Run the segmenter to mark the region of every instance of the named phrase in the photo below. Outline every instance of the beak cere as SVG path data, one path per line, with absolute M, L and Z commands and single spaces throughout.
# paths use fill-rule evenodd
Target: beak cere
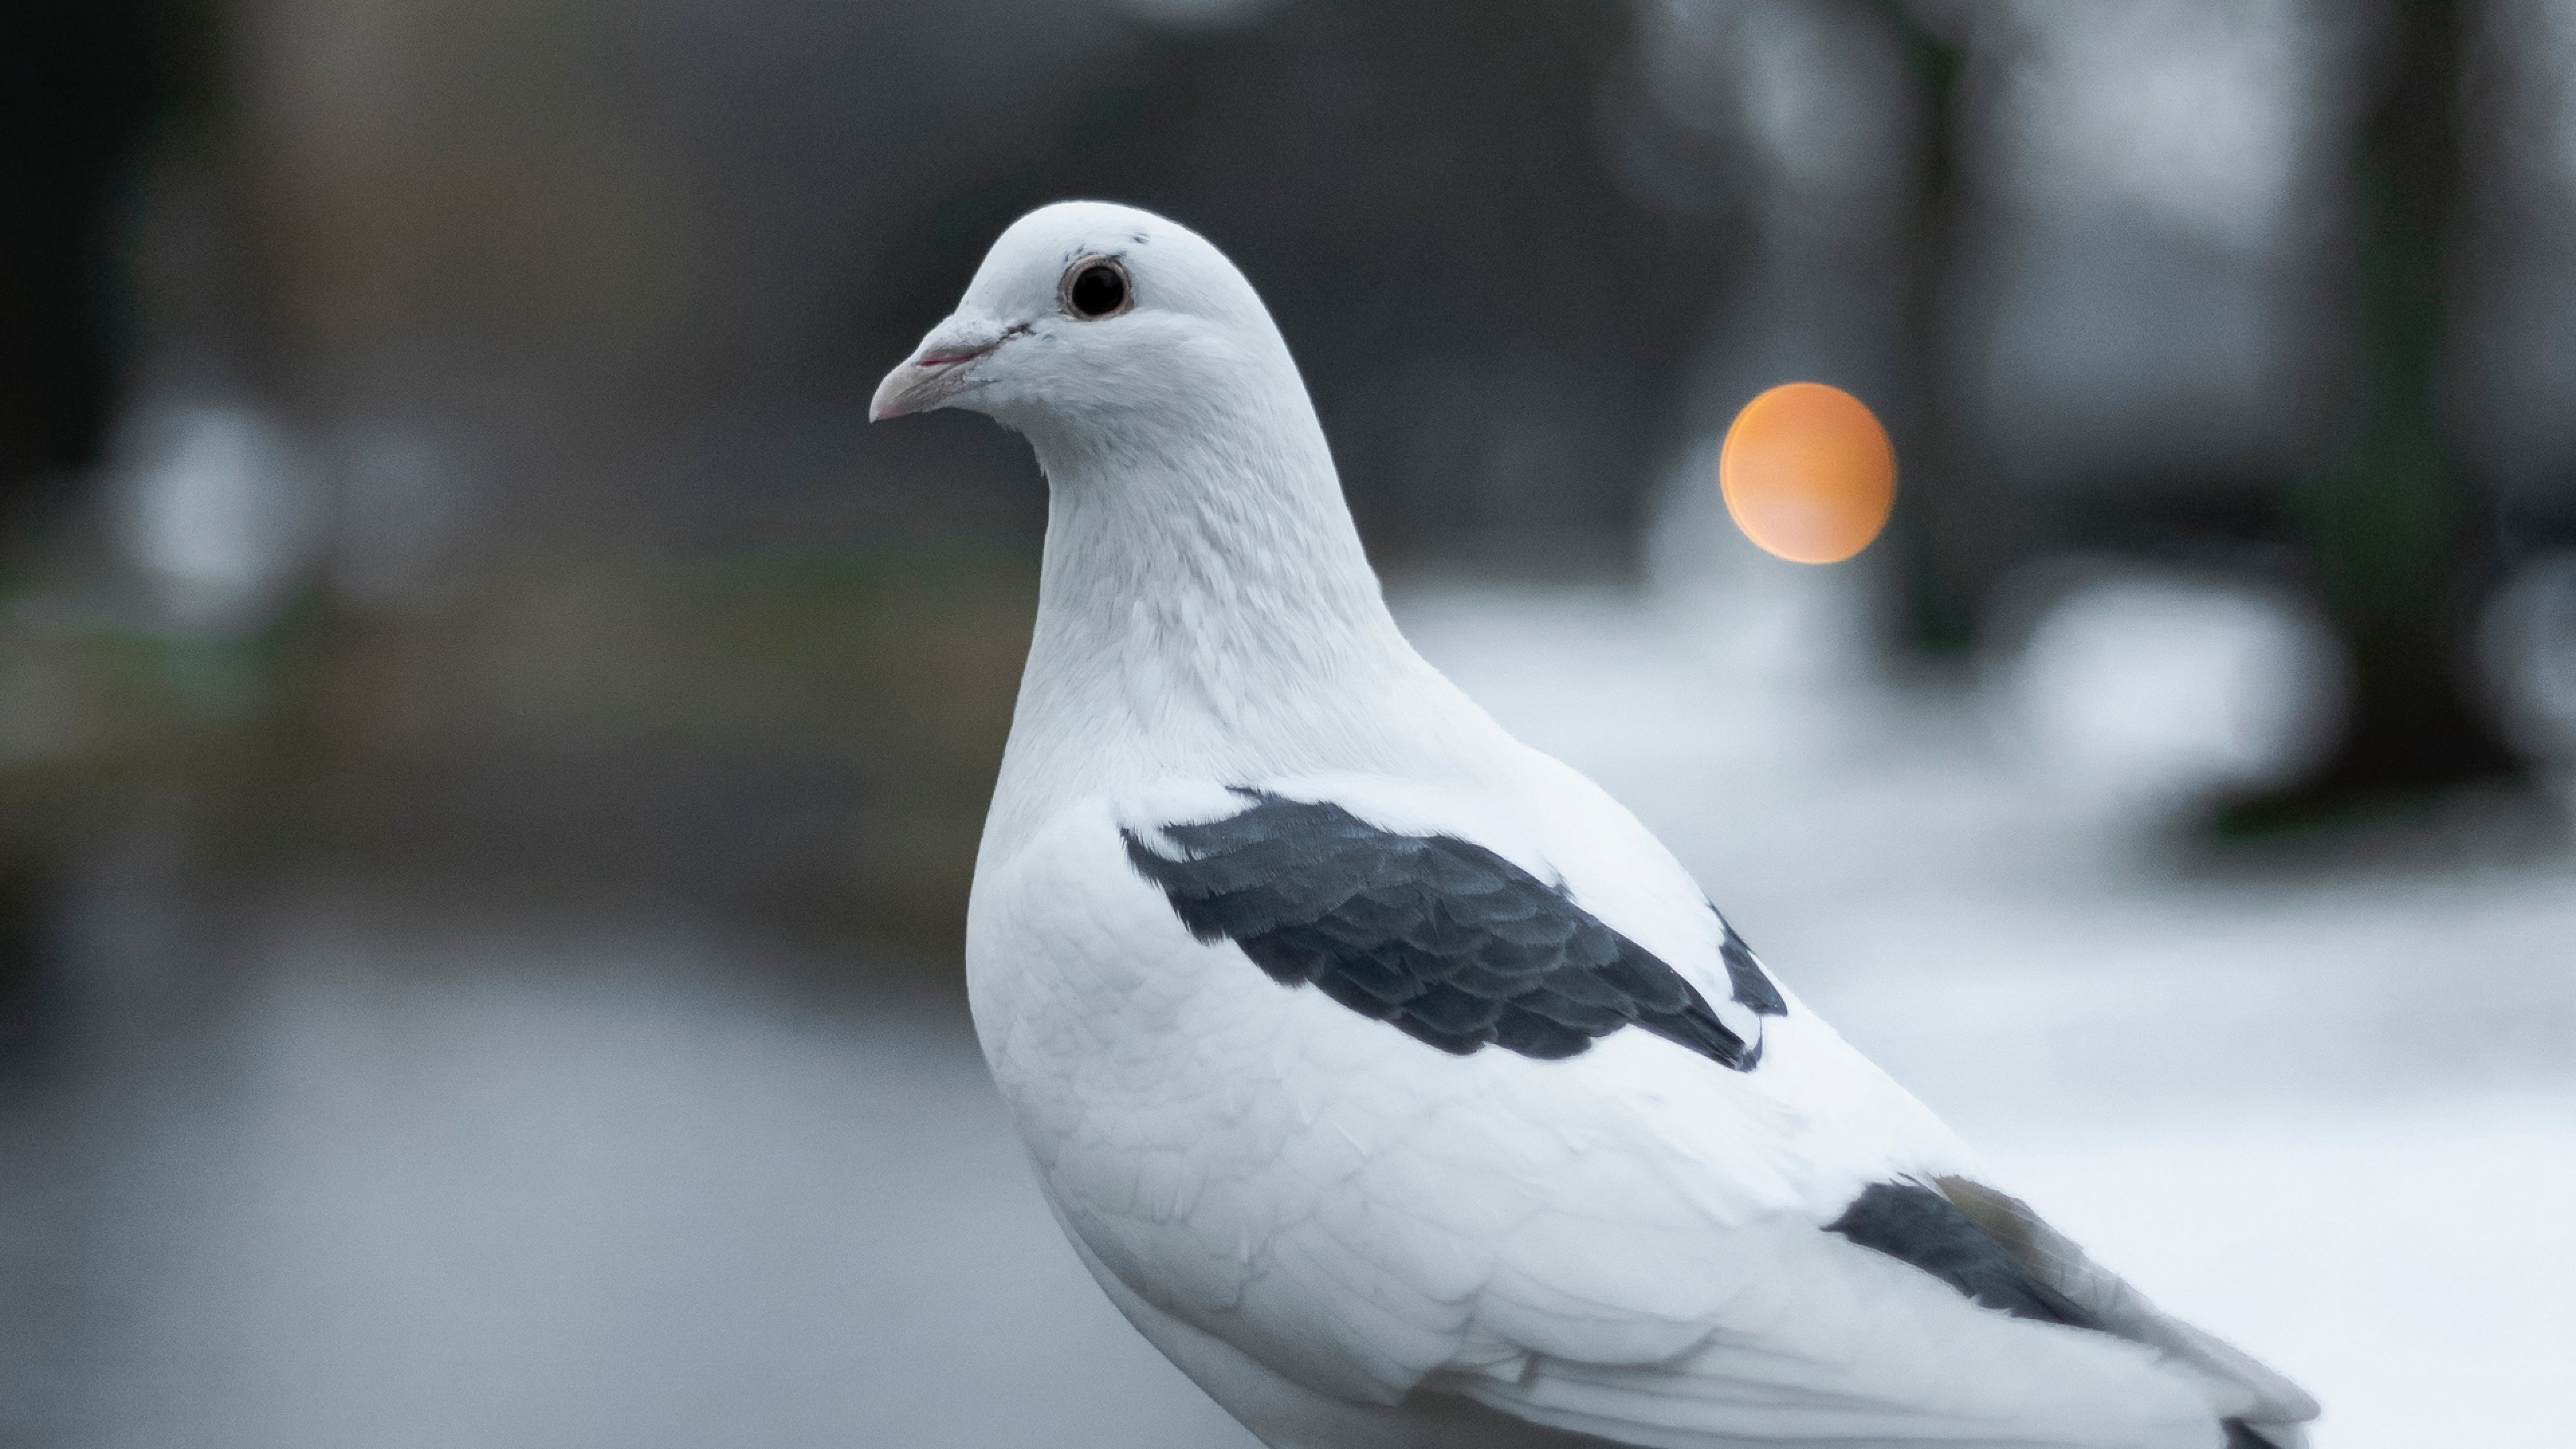
M 888 373 L 872 396 L 869 411 L 870 422 L 940 408 L 961 387 L 974 363 L 992 352 L 1009 334 L 992 326 L 965 326 L 953 318 L 933 330 L 911 357 Z

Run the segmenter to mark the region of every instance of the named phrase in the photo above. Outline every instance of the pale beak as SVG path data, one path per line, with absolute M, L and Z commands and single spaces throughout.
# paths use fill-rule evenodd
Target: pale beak
M 988 356 L 1016 331 L 985 320 L 951 317 L 934 328 L 910 357 L 887 374 L 872 397 L 868 414 L 870 422 L 939 408 L 964 387 L 977 362 Z

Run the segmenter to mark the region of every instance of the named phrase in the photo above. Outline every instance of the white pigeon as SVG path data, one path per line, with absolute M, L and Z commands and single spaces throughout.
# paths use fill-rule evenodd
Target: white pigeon
M 1987 1180 L 1960 1140 L 1769 976 L 1681 866 L 1625 809 L 1576 771 L 1516 741 L 1407 645 L 1384 604 L 1296 366 L 1255 290 L 1212 244 L 1168 219 L 1114 204 L 1070 201 L 1026 215 L 996 241 L 957 308 L 876 391 L 872 419 L 946 406 L 980 411 L 1030 439 L 1052 491 L 1035 633 L 975 873 L 966 949 L 970 999 L 982 1046 L 1066 1236 L 1114 1303 L 1183 1371 L 1274 1449 L 1983 1445 L 2203 1449 L 2298 1445 L 2316 1404 L 2275 1372 L 2160 1311 Z

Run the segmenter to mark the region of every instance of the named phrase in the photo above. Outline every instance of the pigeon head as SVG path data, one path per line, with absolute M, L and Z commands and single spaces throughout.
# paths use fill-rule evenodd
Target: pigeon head
M 1096 428 L 1127 432 L 1158 417 L 1171 421 L 1221 402 L 1225 395 L 1274 391 L 1283 374 L 1303 401 L 1284 343 L 1251 285 L 1215 247 L 1185 227 L 1145 211 L 1109 203 L 1071 200 L 1024 215 L 995 241 L 953 314 L 931 329 L 914 353 L 885 377 L 870 403 L 871 420 L 947 407 L 977 411 L 1031 437 Z
M 983 413 L 1028 439 L 1050 491 L 1036 623 L 1018 717 L 1063 720 L 1064 741 L 1084 740 L 1096 720 L 1152 718 L 1156 740 L 1198 739 L 1207 719 L 1266 718 L 1265 730 L 1291 731 L 1359 694 L 1356 678 L 1427 672 L 1397 634 L 1354 526 L 1321 428 L 1288 349 L 1252 286 L 1216 248 L 1186 228 L 1145 211 L 1099 202 L 1064 202 L 1025 215 L 997 238 L 956 307 L 878 387 L 869 411 L 877 419 L 950 406 Z M 1298 747 L 1285 742 L 1265 757 L 1291 758 Z

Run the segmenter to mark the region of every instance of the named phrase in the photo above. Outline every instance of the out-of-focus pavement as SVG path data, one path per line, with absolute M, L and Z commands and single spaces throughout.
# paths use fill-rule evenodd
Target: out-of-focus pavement
M 87 1006 L 65 1079 L 7 1096 L 0 1231 L 0 1444 L 262 1446 L 1244 1446 L 1250 1442 L 1117 1321 L 1058 1240 L 999 1112 L 954 999 L 856 988 L 835 958 L 643 908 L 537 921 L 382 893 L 329 875 L 275 882 L 203 919 L 148 833 L 87 861 L 68 947 Z M 1673 845 L 1788 984 L 1983 1147 L 1997 1176 L 2161 1300 L 2302 1377 L 2329 1405 L 2321 1446 L 2562 1445 L 2576 1303 L 2576 865 L 2545 824 L 2431 831 L 2432 845 L 2334 864 L 2191 852 L 2153 822 L 2213 687 L 2267 666 L 2222 617 L 2130 607 L 2076 650 L 2074 715 L 2183 720 L 2179 742 L 2132 729 L 2126 749 L 2090 752 L 1996 702 L 2051 695 L 1890 688 L 1854 663 L 1852 600 L 1783 572 L 1763 587 L 1663 594 L 1425 586 L 1400 600 L 1418 642 L 1508 725 L 1598 777 Z
M 1117 1318 L 1060 1241 L 985 1077 L 962 1013 L 946 1001 L 855 994 L 830 981 L 836 964 L 630 910 L 613 920 L 491 921 L 291 883 L 227 923 L 229 978 L 177 994 L 150 982 L 97 982 L 130 997 L 120 1040 L 81 1043 L 88 1076 L 6 1124 L 8 1159 L 37 1166 L 1 1187 L 9 1282 L 0 1442 L 12 1445 L 407 1446 L 1200 1445 L 1248 1442 Z M 209 924 L 148 920 L 164 897 L 132 860 L 106 862 L 79 949 L 98 973 Z

